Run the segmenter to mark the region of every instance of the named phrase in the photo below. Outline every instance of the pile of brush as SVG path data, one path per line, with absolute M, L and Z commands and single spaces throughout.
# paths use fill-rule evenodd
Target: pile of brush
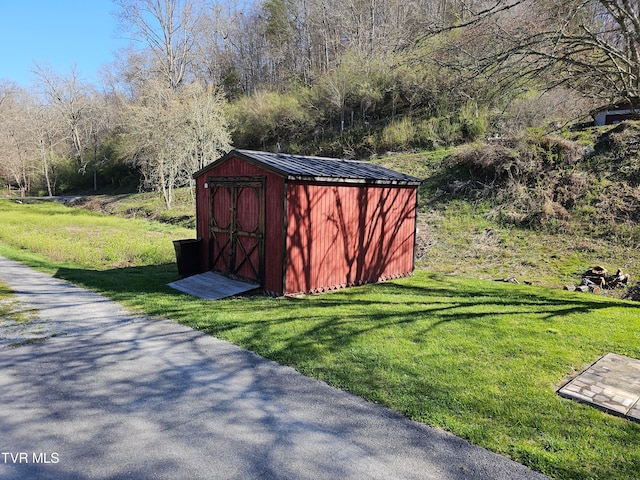
M 613 275 L 608 274 L 608 270 L 600 266 L 595 266 L 590 268 L 585 272 L 579 285 L 568 285 L 564 287 L 565 290 L 587 292 L 598 292 L 604 289 L 626 288 L 628 285 L 631 277 L 620 269 Z

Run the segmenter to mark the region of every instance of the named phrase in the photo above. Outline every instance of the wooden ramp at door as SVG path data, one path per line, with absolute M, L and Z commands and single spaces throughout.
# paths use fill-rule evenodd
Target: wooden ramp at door
M 224 298 L 249 292 L 260 288 L 259 285 L 232 279 L 212 271 L 188 277 L 168 284 L 169 287 L 190 295 L 209 300 L 215 300 Z

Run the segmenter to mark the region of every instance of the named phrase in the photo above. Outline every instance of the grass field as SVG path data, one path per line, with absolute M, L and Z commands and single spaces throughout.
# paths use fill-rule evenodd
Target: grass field
M 640 359 L 640 304 L 599 296 L 422 271 L 410 278 L 319 295 L 290 298 L 257 297 L 226 299 L 215 304 L 180 294 L 165 285 L 178 277 L 171 240 L 193 236 L 192 230 L 146 221 L 111 217 L 49 203 L 31 205 L 0 201 L 0 253 L 78 284 L 100 291 L 137 311 L 174 320 L 235 343 L 326 382 L 402 412 L 409 417 L 442 428 L 558 479 L 640 479 L 640 425 L 559 397 L 555 391 L 565 380 L 610 351 Z

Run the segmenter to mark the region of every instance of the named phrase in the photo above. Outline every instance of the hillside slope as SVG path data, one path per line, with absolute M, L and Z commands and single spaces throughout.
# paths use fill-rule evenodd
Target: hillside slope
M 640 229 L 637 222 L 640 215 L 640 122 L 626 122 L 617 126 L 566 132 L 563 136 L 528 135 L 520 138 L 489 141 L 461 147 L 442 159 L 432 162 L 421 196 L 419 266 L 429 270 L 485 278 L 499 279 L 511 276 L 544 286 L 559 288 L 580 281 L 583 272 L 593 265 L 601 265 L 614 273 L 618 268 L 630 274 L 633 284 L 640 278 Z M 607 292 L 622 297 L 625 291 Z
M 580 282 L 582 274 L 591 266 L 600 265 L 612 272 L 620 269 L 631 275 L 631 285 L 640 280 L 640 229 L 637 222 L 640 217 L 640 122 L 626 122 L 613 127 L 592 128 L 564 132 L 562 136 L 530 134 L 521 137 L 480 142 L 449 150 L 390 154 L 370 161 L 425 179 L 420 191 L 416 268 L 443 273 L 487 279 L 514 277 L 519 281 L 555 288 Z M 184 190 L 173 211 L 166 212 L 153 193 L 112 196 L 86 197 L 81 206 L 117 215 L 145 217 L 192 227 L 194 223 L 194 209 L 191 196 Z M 606 295 L 625 296 L 626 290 L 605 292 Z

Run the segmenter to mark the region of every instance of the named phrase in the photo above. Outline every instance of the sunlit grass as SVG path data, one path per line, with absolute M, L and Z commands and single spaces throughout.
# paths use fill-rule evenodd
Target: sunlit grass
M 538 231 L 533 231 L 496 223 L 487 219 L 490 207 L 481 203 L 473 205 L 466 202 L 452 201 L 443 208 L 423 212 L 418 215 L 425 224 L 430 237 L 430 245 L 426 256 L 418 261 L 418 267 L 429 271 L 488 279 L 502 279 L 514 275 L 520 282 L 529 281 L 538 286 L 561 288 L 565 285 L 579 282 L 583 273 L 591 266 L 602 265 L 613 273 L 619 268 L 631 275 L 632 284 L 640 280 L 640 251 L 635 246 L 609 242 L 599 239 L 559 233 L 555 234 Z M 610 293 L 622 296 L 625 291 L 619 290 Z
M 133 309 L 172 319 L 250 349 L 262 355 L 375 402 L 382 403 L 414 419 L 446 429 L 474 443 L 506 455 L 544 473 L 560 479 L 640 479 L 640 425 L 557 396 L 556 390 L 565 380 L 609 351 L 640 358 L 640 308 L 638 304 L 597 296 L 420 271 L 409 279 L 296 298 L 236 298 L 211 302 L 189 297 L 167 288 L 166 283 L 178 277 L 170 247 L 156 246 L 163 253 L 141 254 L 151 247 L 135 238 L 148 236 L 150 243 L 169 243 L 172 238 L 194 236 L 189 231 L 147 223 L 129 220 L 105 218 L 80 211 L 64 215 L 58 206 L 8 205 L 0 203 L 0 223 L 16 217 L 23 221 L 10 221 L 17 236 L 1 236 L 0 253 L 55 273 L 59 277 L 101 291 Z M 90 256 L 76 251 L 100 249 L 87 240 L 78 247 L 59 236 L 56 254 L 40 250 L 38 255 L 23 249 L 25 234 L 34 249 L 57 234 L 53 230 L 62 223 L 79 237 L 94 238 L 97 227 L 115 254 L 97 265 L 77 262 Z M 131 237 L 130 244 L 117 239 Z M 57 214 L 55 223 L 48 219 Z
M 149 192 L 112 195 L 100 195 L 86 196 L 75 202 L 84 208 L 123 217 L 151 220 L 192 228 L 195 226 L 195 203 L 192 191 L 187 187 L 174 189 L 174 199 L 171 209 L 167 210 L 165 200 L 155 192 Z
M 69 208 L 53 202 L 45 202 L 30 204 L 19 204 L 9 201 L 0 201 L 0 212 L 1 218 L 0 241 L 18 248 L 42 254 L 53 261 L 62 263 L 67 262 L 80 266 L 98 269 L 159 264 L 173 262 L 175 258 L 172 240 L 193 237 L 193 230 L 154 222 L 132 219 L 125 221 L 116 217 L 96 214 L 84 210 Z

